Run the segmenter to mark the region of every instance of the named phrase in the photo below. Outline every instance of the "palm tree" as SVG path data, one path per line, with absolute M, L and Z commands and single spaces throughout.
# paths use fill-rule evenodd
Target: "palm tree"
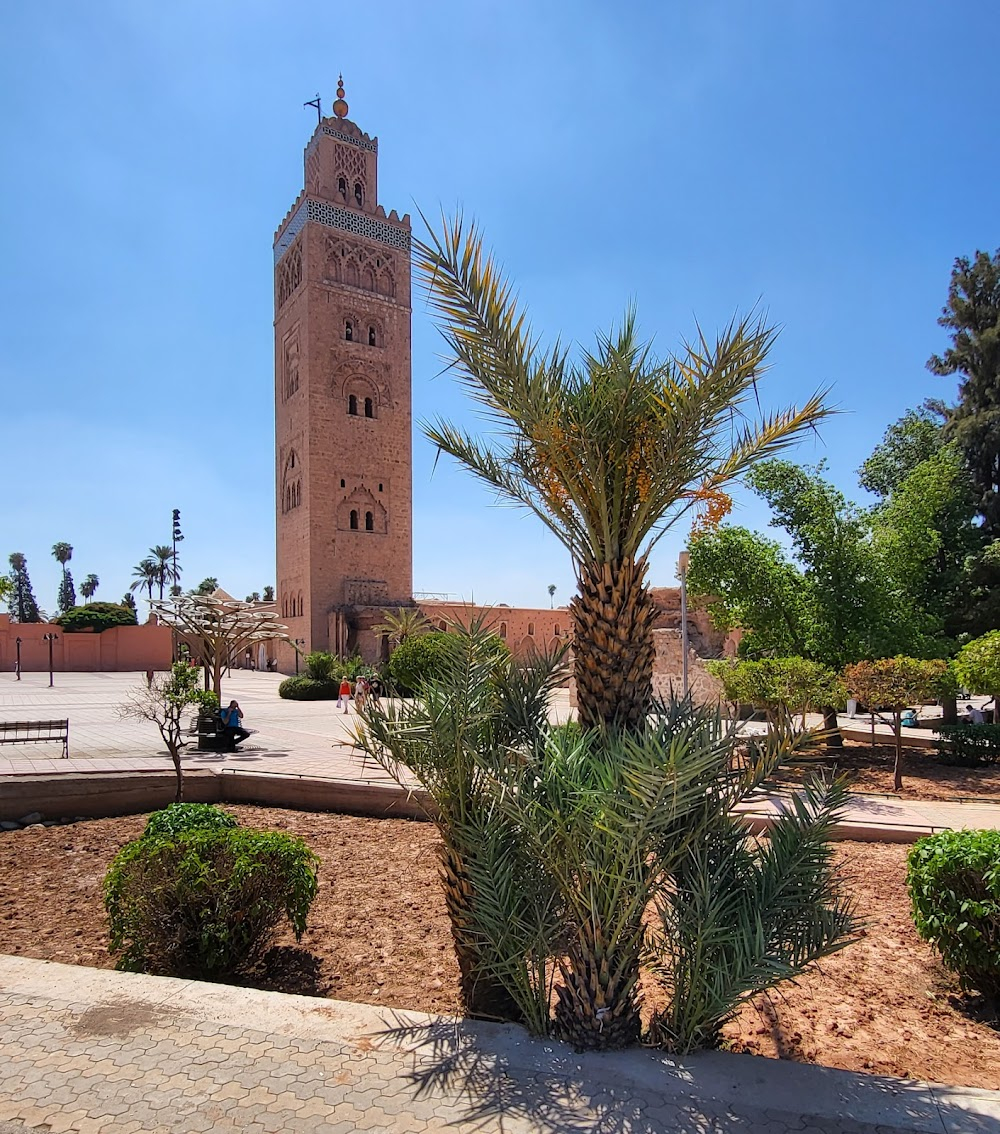
M 382 610 L 383 622 L 372 626 L 372 633 L 387 635 L 392 643 L 397 646 L 411 637 L 425 632 L 430 625 L 428 620 L 417 607 L 400 607 L 394 611 Z
M 81 593 L 87 602 L 91 601 L 99 585 L 99 577 L 95 574 L 91 573 L 86 576 L 80 586 Z
M 145 587 L 148 592 L 148 596 L 151 602 L 153 595 L 153 588 L 161 579 L 160 564 L 152 558 L 145 558 L 133 569 L 133 576 L 135 580 L 130 586 L 130 591 L 138 591 Z
M 73 546 L 65 542 L 56 542 L 52 548 L 52 554 L 60 564 L 65 575 L 66 565 L 71 559 L 73 551 Z
M 159 599 L 163 599 L 164 592 L 167 582 L 178 583 L 181 570 L 177 567 L 174 549 L 167 545 L 160 545 L 150 548 L 150 556 L 157 566 L 157 581 L 159 588 Z
M 549 584 L 547 588 L 548 593 L 550 598 L 550 608 L 554 607 L 554 595 L 557 589 L 555 584 Z
M 658 362 L 638 336 L 634 312 L 628 311 L 618 332 L 598 337 L 596 350 L 574 363 L 560 345 L 544 350 L 474 225 L 466 228 L 460 216 L 414 249 L 417 266 L 439 317 L 455 370 L 489 421 L 490 440 L 479 439 L 442 420 L 424 428 L 429 439 L 502 496 L 534 512 L 570 551 L 577 576 L 577 593 L 570 605 L 574 634 L 574 670 L 581 723 L 589 727 L 612 721 L 634 729 L 644 720 L 651 701 L 654 608 L 646 582 L 649 551 L 667 530 L 696 506 L 709 522 L 728 511 L 727 486 L 757 462 L 780 451 L 830 413 L 817 392 L 801 406 L 756 416 L 757 383 L 776 333 L 757 318 L 734 320 L 712 343 L 701 331 L 679 354 Z

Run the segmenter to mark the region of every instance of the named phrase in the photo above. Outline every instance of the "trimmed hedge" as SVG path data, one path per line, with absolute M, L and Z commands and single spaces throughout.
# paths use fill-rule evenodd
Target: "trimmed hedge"
M 339 680 L 318 680 L 305 675 L 288 677 L 280 683 L 278 690 L 279 696 L 284 699 L 307 701 L 324 700 L 336 700 L 339 695 Z
M 976 724 L 958 724 L 938 727 L 939 738 L 936 744 L 939 761 L 944 764 L 971 767 L 991 765 L 1000 761 L 1000 725 Z
M 143 837 L 125 846 L 112 861 L 104 885 L 111 951 L 119 954 L 117 969 L 216 980 L 252 970 L 270 946 L 279 923 L 287 916 L 298 940 L 305 930 L 307 914 L 316 892 L 318 859 L 302 840 L 282 833 L 255 831 L 237 828 L 187 830 L 175 836 Z
M 908 856 L 907 885 L 911 900 L 914 920 L 918 933 L 938 950 L 945 965 L 958 975 L 964 990 L 975 989 L 994 1004 L 1000 1001 L 1000 831 L 957 830 L 943 832 L 917 840 Z

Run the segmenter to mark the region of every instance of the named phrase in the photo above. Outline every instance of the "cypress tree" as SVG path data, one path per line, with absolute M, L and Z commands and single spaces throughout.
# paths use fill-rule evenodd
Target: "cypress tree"
M 41 621 L 40 613 L 33 592 L 27 570 L 26 558 L 22 552 L 13 552 L 9 558 L 11 572 L 10 576 L 13 590 L 8 602 L 8 607 L 12 622 L 29 623 L 36 623 Z
M 76 606 L 76 597 L 74 584 L 72 575 L 68 568 L 64 568 L 62 579 L 59 586 L 57 603 L 60 613 L 65 613 Z
M 957 442 L 974 483 L 977 511 L 982 516 L 984 533 L 991 541 L 1000 538 L 1000 252 L 999 248 L 994 255 L 977 250 L 974 259 L 963 257 L 956 259 L 952 272 L 947 303 L 938 322 L 952 332 L 952 345 L 941 356 L 935 355 L 926 364 L 937 375 L 959 375 L 959 400 L 957 405 L 949 408 L 945 436 Z

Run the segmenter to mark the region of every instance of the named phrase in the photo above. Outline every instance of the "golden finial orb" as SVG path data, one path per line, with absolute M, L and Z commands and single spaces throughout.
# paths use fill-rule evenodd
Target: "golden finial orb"
M 339 118 L 346 118 L 349 108 L 348 103 L 344 100 L 345 92 L 343 84 L 343 77 L 341 73 L 338 79 L 337 94 L 337 98 L 332 107 L 334 114 Z

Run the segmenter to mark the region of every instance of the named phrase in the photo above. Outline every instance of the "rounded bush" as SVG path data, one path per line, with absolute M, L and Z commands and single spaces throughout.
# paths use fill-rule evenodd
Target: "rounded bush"
M 988 1000 L 996 1003 L 1000 998 L 1000 831 L 959 830 L 942 832 L 916 841 L 908 857 L 907 884 L 911 900 L 914 920 L 918 933 L 938 950 L 945 965 L 957 974 L 964 990 L 976 989 Z
M 392 652 L 389 662 L 389 670 L 392 680 L 402 692 L 415 692 L 419 689 L 421 682 L 440 675 L 447 653 L 451 648 L 452 640 L 446 632 L 436 631 L 408 637 Z
M 196 830 L 208 830 L 231 829 L 238 826 L 237 820 L 227 812 L 213 805 L 196 803 L 173 803 L 164 809 L 153 813 L 149 816 L 143 836 L 152 838 L 175 836 L 187 831 Z
M 90 631 L 99 632 L 118 626 L 129 625 L 136 625 L 137 621 L 135 610 L 126 606 L 108 602 L 98 602 L 80 606 L 73 607 L 54 620 L 67 633 L 73 633 Z
M 111 951 L 119 954 L 117 969 L 213 980 L 252 970 L 270 946 L 276 927 L 287 916 L 298 940 L 305 930 L 307 914 L 316 892 L 318 860 L 302 840 L 285 834 L 235 828 L 189 830 L 175 836 L 143 837 L 125 846 L 113 861 L 104 882 Z
M 278 691 L 280 698 L 305 701 L 312 700 L 336 700 L 339 694 L 339 681 L 325 680 L 317 680 L 304 675 L 286 678 L 279 685 Z

